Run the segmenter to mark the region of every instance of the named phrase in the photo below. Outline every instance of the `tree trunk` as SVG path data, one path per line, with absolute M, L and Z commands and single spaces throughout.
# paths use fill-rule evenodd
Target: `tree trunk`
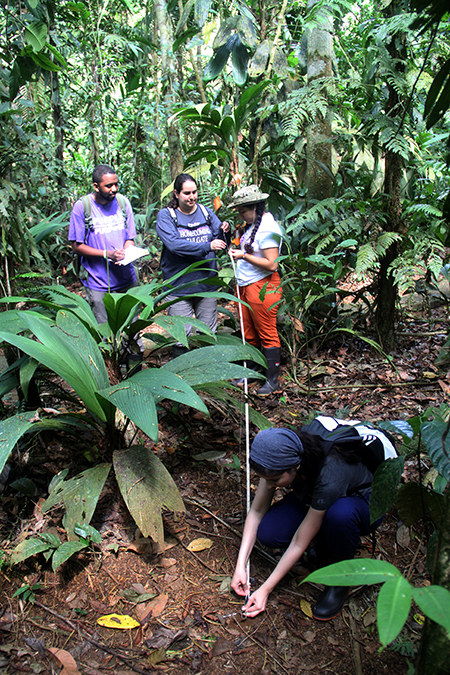
M 395 315 L 397 296 L 397 288 L 392 275 L 389 271 L 389 267 L 399 254 L 398 245 L 393 243 L 381 260 L 376 282 L 377 290 L 377 297 L 375 317 L 375 325 L 380 343 L 385 351 L 390 352 L 395 346 Z M 386 197 L 386 211 L 385 232 L 399 232 L 403 230 L 401 191 L 404 169 L 404 161 L 400 154 L 390 151 L 386 151 L 384 193 Z M 402 35 L 398 33 L 387 43 L 387 49 L 390 55 L 392 66 L 404 77 L 406 56 L 405 42 Z M 399 118 L 403 105 L 396 89 L 392 86 L 390 77 L 385 79 L 389 94 L 385 112 L 387 116 Z M 399 12 L 397 2 L 393 2 L 384 12 L 387 19 Z
M 275 55 L 275 51 L 280 40 L 281 32 L 284 23 L 288 0 L 283 0 L 276 17 L 277 26 L 273 42 L 272 50 L 268 62 L 267 69 L 265 75 L 265 79 L 270 79 L 272 74 L 273 64 Z M 252 159 L 252 181 L 255 185 L 259 183 L 258 165 L 262 136 L 262 127 L 263 121 L 261 117 L 257 123 L 255 139 L 250 155 Z M 267 31 L 266 18 L 265 3 L 261 1 L 260 6 L 261 17 L 260 34 L 260 38 L 262 42 L 266 37 L 266 29 Z M 267 96 L 264 96 L 264 103 L 268 100 Z
M 427 618 L 423 630 L 416 670 L 416 675 L 450 675 L 450 640 L 444 628 Z M 433 579 L 433 583 L 440 585 L 450 591 L 450 491 L 447 489 L 445 508 L 439 532 L 439 538 Z
M 307 137 L 307 158 L 306 181 L 308 205 L 332 196 L 333 180 L 331 170 L 332 158 L 331 109 L 326 117 L 319 114 L 308 124 Z M 321 12 L 321 22 L 307 33 L 307 72 L 308 84 L 321 80 L 325 81 L 333 76 L 332 66 L 333 50 L 333 27 L 331 14 Z M 319 0 L 308 0 L 307 11 L 311 12 Z
M 68 207 L 65 191 L 66 184 L 64 166 L 64 122 L 61 104 L 58 73 L 53 71 L 51 74 L 51 103 L 53 124 L 54 128 L 55 150 L 55 156 L 57 167 L 56 181 L 60 189 L 59 196 L 59 203 L 61 211 L 66 211 Z
M 180 135 L 177 124 L 169 121 L 175 102 L 175 93 L 176 73 L 175 60 L 173 54 L 173 48 L 174 38 L 172 24 L 168 14 L 166 0 L 154 0 L 155 25 L 159 39 L 161 58 L 162 88 L 162 97 L 164 104 L 166 118 L 169 161 L 171 176 L 173 180 L 183 169 L 183 160 Z

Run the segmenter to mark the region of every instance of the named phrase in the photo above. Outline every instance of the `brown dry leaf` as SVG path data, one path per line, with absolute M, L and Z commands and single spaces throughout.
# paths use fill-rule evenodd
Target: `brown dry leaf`
M 212 648 L 210 653 L 212 657 L 216 657 L 221 655 L 231 650 L 232 645 L 231 641 L 224 639 L 226 638 L 219 637 L 214 644 Z
M 147 589 L 140 583 L 133 583 L 132 582 L 131 587 L 137 594 L 142 595 L 146 594 L 147 593 Z
M 135 539 L 130 545 L 126 546 L 126 550 L 130 550 L 142 555 L 150 554 L 154 553 L 155 544 L 152 539 L 148 538 L 142 538 L 144 537 Z
M 182 629 L 174 630 L 161 626 L 156 629 L 154 634 L 145 639 L 144 645 L 150 649 L 169 649 L 172 644 L 185 638 L 188 634 L 188 629 Z
M 300 601 L 300 607 L 303 613 L 310 618 L 312 618 L 312 613 L 311 604 L 306 600 L 302 598 Z
M 314 670 L 319 668 L 318 664 L 311 664 L 305 665 L 307 664 L 302 664 L 301 667 L 302 670 L 309 671 Z
M 316 635 L 316 633 L 315 632 L 310 630 L 303 633 L 302 637 L 305 641 L 309 643 L 313 641 L 315 639 Z
M 339 639 L 336 638 L 332 636 L 328 636 L 327 639 L 328 643 L 334 646 L 338 646 L 340 642 Z
M 14 614 L 8 611 L 6 611 L 0 618 L 0 630 L 7 632 L 11 630 L 12 626 L 17 620 L 17 616 Z
M 160 615 L 164 610 L 168 601 L 168 597 L 166 594 L 162 594 L 148 602 L 139 604 L 135 609 L 136 614 L 141 622 L 151 613 L 151 617 L 154 618 Z
M 177 574 L 171 574 L 167 573 L 164 577 L 164 582 L 171 585 L 179 578 Z
M 179 542 L 173 537 L 169 536 L 165 539 L 163 547 L 163 551 L 166 551 L 178 545 Z
M 156 665 L 161 662 L 165 660 L 167 658 L 165 649 L 161 648 L 150 653 L 150 654 L 147 658 L 150 664 L 152 665 Z
M 291 319 L 293 325 L 295 329 L 299 332 L 304 333 L 306 332 L 303 324 L 300 319 L 297 318 L 292 315 L 289 315 Z
M 103 603 L 99 602 L 95 600 L 90 601 L 90 603 L 92 609 L 98 612 L 108 612 L 110 609 L 110 607 Z
M 135 607 L 135 613 L 141 625 L 141 626 L 147 624 L 152 617 L 152 609 L 153 608 L 149 607 L 150 601 L 146 603 L 141 603 Z
M 446 395 L 450 395 L 450 387 L 447 383 L 440 379 L 439 381 L 439 385 L 440 385 L 443 391 Z
M 162 558 L 157 566 L 163 568 L 167 568 L 171 567 L 177 563 L 176 559 L 172 558 Z
M 403 548 L 407 548 L 410 543 L 410 534 L 409 529 L 406 525 L 402 525 L 397 529 L 396 536 L 396 540 L 398 545 Z
M 363 623 L 364 627 L 367 627 L 375 623 L 377 619 L 377 612 L 375 608 L 371 608 L 364 614 L 363 619 Z
M 63 668 L 59 675 L 81 675 L 79 670 L 78 670 L 76 662 L 69 652 L 64 650 L 51 647 L 49 650 L 57 661 L 59 661 Z
M 188 543 L 187 550 L 193 552 L 197 552 L 202 551 L 206 549 L 210 549 L 213 544 L 212 540 L 205 538 L 198 538 Z

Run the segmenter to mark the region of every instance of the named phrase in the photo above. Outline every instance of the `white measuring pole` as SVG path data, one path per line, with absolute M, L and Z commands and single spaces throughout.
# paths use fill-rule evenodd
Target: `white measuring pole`
M 250 507 L 250 442 L 249 419 L 248 388 L 248 381 L 246 377 L 244 379 L 244 394 L 245 416 L 246 455 L 246 513 L 248 514 Z M 239 320 L 243 344 L 245 345 L 245 333 L 243 320 L 242 307 L 240 301 L 238 304 Z M 238 300 L 241 300 L 240 295 L 239 286 L 237 282 L 235 259 L 230 255 L 234 274 L 236 281 L 236 291 Z M 250 590 L 250 557 L 248 558 L 246 569 L 247 579 L 249 588 Z M 246 368 L 246 361 L 244 361 L 244 365 Z

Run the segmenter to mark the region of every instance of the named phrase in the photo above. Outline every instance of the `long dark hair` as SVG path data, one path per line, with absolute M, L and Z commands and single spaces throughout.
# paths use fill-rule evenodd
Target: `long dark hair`
M 178 199 L 175 193 L 180 193 L 183 187 L 184 183 L 189 181 L 194 182 L 197 187 L 197 182 L 191 175 L 186 173 L 182 173 L 177 176 L 174 182 L 174 189 L 171 196 L 170 200 L 167 205 L 167 207 L 172 208 L 177 208 L 179 204 Z
M 254 204 L 256 219 L 252 229 L 250 237 L 248 241 L 244 246 L 246 253 L 251 254 L 253 253 L 253 243 L 259 227 L 261 223 L 262 217 L 265 212 L 265 201 L 261 201 Z M 248 206 L 252 206 L 250 203 Z

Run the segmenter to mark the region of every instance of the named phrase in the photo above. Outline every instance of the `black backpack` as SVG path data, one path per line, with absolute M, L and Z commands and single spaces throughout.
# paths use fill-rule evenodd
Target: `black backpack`
M 324 426 L 318 417 L 311 422 L 311 423 L 300 428 L 300 431 L 308 433 L 312 435 L 319 436 L 322 441 L 326 458 L 333 446 L 347 446 L 351 445 L 354 450 L 360 453 L 361 460 L 370 471 L 374 473 L 379 465 L 385 460 L 385 448 L 382 440 L 376 435 L 361 436 L 358 431 L 354 426 L 343 423 L 334 418 L 330 418 L 336 422 L 338 426 L 331 431 Z M 387 432 L 367 423 L 360 423 L 369 429 L 372 428 L 383 435 L 389 443 L 395 447 L 392 437 Z

